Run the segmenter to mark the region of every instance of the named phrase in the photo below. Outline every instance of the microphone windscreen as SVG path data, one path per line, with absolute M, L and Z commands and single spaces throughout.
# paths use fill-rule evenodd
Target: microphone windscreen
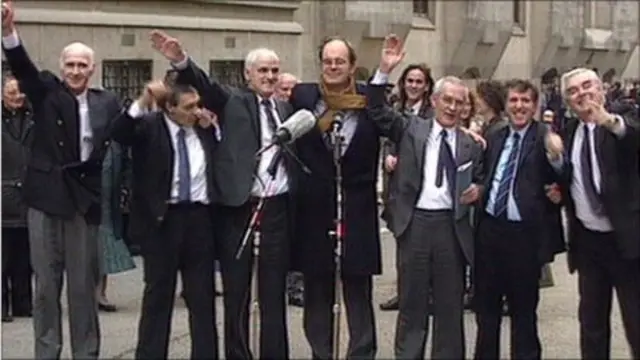
M 291 141 L 295 140 L 299 138 L 308 132 L 315 127 L 316 122 L 316 118 L 313 113 L 307 110 L 303 109 L 296 112 L 289 117 L 279 128 L 284 129 L 291 134 Z

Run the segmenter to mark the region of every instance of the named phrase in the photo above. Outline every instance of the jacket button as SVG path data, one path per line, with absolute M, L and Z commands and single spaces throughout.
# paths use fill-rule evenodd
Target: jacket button
M 157 219 L 158 222 L 162 222 L 164 218 L 163 216 L 158 216 Z
M 22 186 L 22 184 L 19 180 L 16 184 L 16 187 L 21 188 Z
M 57 125 L 60 126 L 64 125 L 63 124 L 63 121 L 60 119 L 57 120 Z
M 64 142 L 63 141 L 59 141 L 58 144 L 61 148 L 62 147 L 64 146 Z
M 107 147 L 110 145 L 110 140 L 109 142 L 108 140 L 104 142 L 104 146 Z
M 81 173 L 80 176 L 81 178 L 85 178 L 86 176 L 86 174 L 85 173 Z

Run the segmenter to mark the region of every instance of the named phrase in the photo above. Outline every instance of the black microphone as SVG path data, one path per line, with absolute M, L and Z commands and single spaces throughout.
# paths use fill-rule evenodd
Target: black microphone
M 271 142 L 259 150 L 256 155 L 260 155 L 275 145 L 280 145 L 293 142 L 294 141 L 311 130 L 315 125 L 317 120 L 313 113 L 307 110 L 303 109 L 296 112 L 292 115 L 281 125 L 277 128 Z

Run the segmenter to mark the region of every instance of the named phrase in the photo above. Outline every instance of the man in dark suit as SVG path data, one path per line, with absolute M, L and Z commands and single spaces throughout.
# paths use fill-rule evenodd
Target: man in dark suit
M 396 112 L 384 104 L 384 87 L 389 75 L 404 56 L 403 45 L 397 37 L 390 35 L 385 41 L 378 71 L 371 82 L 367 95 L 369 115 L 379 129 L 396 144 L 399 160 L 389 188 L 389 226 L 397 240 L 400 253 L 399 266 L 399 311 L 395 342 L 395 356 L 400 359 L 423 359 L 429 327 L 428 304 L 429 292 L 433 293 L 434 327 L 432 358 L 461 359 L 465 357 L 465 344 L 463 326 L 463 308 L 465 265 L 473 263 L 473 240 L 469 206 L 477 200 L 481 190 L 482 176 L 482 147 L 457 127 L 468 90 L 460 78 L 444 77 L 435 83 L 431 100 L 434 105 L 435 116 L 426 120 Z
M 564 137 L 568 149 L 563 174 L 563 196 L 566 200 L 569 230 L 569 250 L 570 272 L 578 270 L 580 337 L 581 354 L 584 359 L 605 359 L 610 357 L 610 342 L 611 338 L 610 317 L 614 288 L 618 299 L 622 321 L 631 352 L 630 357 L 635 359 L 640 358 L 640 179 L 638 165 L 639 140 L 638 119 L 633 113 L 615 114 L 605 109 L 605 96 L 601 80 L 591 69 L 577 68 L 563 75 L 561 81 L 561 92 L 571 111 L 577 117 L 568 120 Z
M 140 98 L 114 122 L 112 137 L 120 143 L 132 147 L 133 171 L 130 233 L 140 241 L 144 262 L 144 276 L 145 284 L 136 353 L 138 359 L 167 359 L 172 312 L 178 271 L 182 274 L 185 298 L 188 306 L 192 347 L 191 359 L 218 359 L 214 298 L 214 246 L 211 202 L 215 199 L 213 179 L 214 168 L 213 157 L 215 144 L 214 131 L 203 127 L 211 124 L 197 123 L 201 112 L 198 106 L 200 98 L 195 89 L 187 86 L 176 85 L 165 91 L 160 81 L 147 86 Z M 151 106 L 154 97 L 165 97 L 158 101 L 161 111 L 144 112 Z
M 62 344 L 60 297 L 64 272 L 67 280 L 72 350 L 73 357 L 87 359 L 99 356 L 100 335 L 97 312 L 96 288 L 99 274 L 97 227 L 100 221 L 100 202 L 102 161 L 110 143 L 108 130 L 112 121 L 120 113 L 120 104 L 114 93 L 87 87 L 95 67 L 93 50 L 83 43 L 72 43 L 62 50 L 60 61 L 62 80 L 50 72 L 38 70 L 29 57 L 18 35 L 13 21 L 14 11 L 10 3 L 2 3 L 3 51 L 13 74 L 17 78 L 33 107 L 34 117 L 34 137 L 24 185 L 24 200 L 28 207 L 28 223 L 32 263 L 35 275 L 34 314 L 35 358 L 59 358 Z
M 33 123 L 31 110 L 28 105 L 25 95 L 20 91 L 18 82 L 12 77 L 6 77 L 3 83 L 2 106 L 2 234 L 2 322 L 10 322 L 15 317 L 27 317 L 32 315 L 32 272 L 30 262 L 28 234 L 26 215 L 27 209 L 22 199 L 22 185 L 24 178 L 24 169 L 28 160 L 30 143 L 33 137 L 32 127 Z
M 320 118 L 317 127 L 299 139 L 296 143 L 300 158 L 311 170 L 311 174 L 302 174 L 296 199 L 295 237 L 293 255 L 296 269 L 304 273 L 304 331 L 311 348 L 313 359 L 332 359 L 332 307 L 335 301 L 335 255 L 336 239 L 329 234 L 336 229 L 337 196 L 333 148 L 328 134 L 335 118 L 343 118 L 339 135 L 344 139 L 339 156 L 342 173 L 342 200 L 344 235 L 340 257 L 343 300 L 346 308 L 350 339 L 346 358 L 374 358 L 377 350 L 375 323 L 372 301 L 372 275 L 381 274 L 381 263 L 376 186 L 379 150 L 379 132 L 366 116 L 364 87 L 355 83 L 356 57 L 355 51 L 343 38 L 329 38 L 322 44 L 318 55 L 322 69 L 321 83 L 301 83 L 294 87 L 290 100 L 294 110 L 308 109 Z
M 245 62 L 245 76 L 248 82 L 248 88 L 240 89 L 223 86 L 215 80 L 210 81 L 206 73 L 197 66 L 186 54 L 177 40 L 160 31 L 154 31 L 151 36 L 154 47 L 166 57 L 178 71 L 176 82 L 193 86 L 201 95 L 204 106 L 217 114 L 220 124 L 222 139 L 213 157 L 218 171 L 214 174 L 217 199 L 215 230 L 223 281 L 225 314 L 225 350 L 227 359 L 246 359 L 252 356 L 268 359 L 287 359 L 289 355 L 286 315 L 286 275 L 289 268 L 292 203 L 290 197 L 295 191 L 295 166 L 288 154 L 274 146 L 257 159 L 255 153 L 270 142 L 275 131 L 292 113 L 289 105 L 274 98 L 275 86 L 280 68 L 278 56 L 271 50 L 263 48 L 253 50 L 247 56 Z M 267 200 L 260 223 L 260 255 L 257 274 L 259 281 L 258 295 L 260 303 L 260 354 L 250 354 L 248 346 L 248 310 L 253 257 L 250 243 L 244 250 L 239 260 L 236 256 L 252 212 L 261 197 Z M 268 174 L 269 165 L 275 156 L 284 156 L 284 161 L 276 167 L 275 178 Z
M 484 161 L 485 184 L 482 205 L 479 210 L 479 221 L 476 242 L 476 253 L 474 306 L 478 326 L 475 359 L 486 359 L 499 358 L 500 326 L 502 314 L 502 300 L 505 296 L 510 308 L 512 334 L 511 357 L 519 359 L 541 359 L 541 349 L 537 328 L 537 308 L 539 300 L 539 282 L 542 266 L 550 261 L 555 253 L 562 250 L 563 244 L 549 244 L 551 238 L 548 230 L 555 224 L 550 224 L 546 213 L 549 200 L 545 186 L 554 183 L 558 177 L 551 164 L 562 164 L 561 140 L 558 135 L 548 131 L 544 124 L 532 120 L 538 105 L 539 96 L 537 88 L 526 80 L 514 80 L 506 84 L 506 110 L 510 125 L 497 130 L 488 137 Z

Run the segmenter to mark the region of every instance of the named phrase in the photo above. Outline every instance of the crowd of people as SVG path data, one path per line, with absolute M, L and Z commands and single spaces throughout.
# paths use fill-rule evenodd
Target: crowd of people
M 245 60 L 246 88 L 233 88 L 209 78 L 175 37 L 156 29 L 149 34 L 152 47 L 169 61 L 167 77 L 149 82 L 136 99 L 120 99 L 110 91 L 88 87 L 95 67 L 95 52 L 85 43 L 72 43 L 61 50 L 59 75 L 35 67 L 14 23 L 15 8 L 9 3 L 2 3 L 2 47 L 13 77 L 3 83 L 3 323 L 15 316 L 33 316 L 35 359 L 59 358 L 62 346 L 60 294 L 66 276 L 72 357 L 92 360 L 100 356 L 99 310 L 116 311 L 106 296 L 106 275 L 136 267 L 124 242 L 123 208 L 129 211 L 127 234 L 139 245 L 143 262 L 144 284 L 135 358 L 167 358 L 178 274 L 189 315 L 192 359 L 289 359 L 287 303 L 303 307 L 303 329 L 314 359 L 335 359 L 335 318 L 344 304 L 349 337 L 346 358 L 372 359 L 377 355 L 377 333 L 373 300 L 373 277 L 382 272 L 377 184 L 381 157 L 384 171 L 383 219 L 397 243 L 397 297 L 380 306 L 398 312 L 395 336 L 395 358 L 423 359 L 428 335 L 432 331 L 432 359 L 465 359 L 464 307 L 474 310 L 477 326 L 475 359 L 499 359 L 500 325 L 505 312 L 511 319 L 511 358 L 540 360 L 544 355 L 538 332 L 537 310 L 543 271 L 557 254 L 567 251 L 570 271 L 578 273 L 580 350 L 583 359 L 609 358 L 611 333 L 610 314 L 615 290 L 631 358 L 640 359 L 640 118 L 632 96 L 608 96 L 605 84 L 594 70 L 580 67 L 561 75 L 557 89 L 541 91 L 530 80 L 482 81 L 472 88 L 453 75 L 434 80 L 426 64 L 406 65 L 395 87 L 388 82 L 391 74 L 404 60 L 403 42 L 392 34 L 385 39 L 374 76 L 363 84 L 354 80 L 358 54 L 342 37 L 326 38 L 318 50 L 322 79 L 313 83 L 299 82 L 294 75 L 281 73 L 279 55 L 266 47 L 250 51 Z M 313 129 L 272 147 L 275 135 L 308 112 L 315 116 Z M 215 305 L 216 261 L 222 278 L 223 314 L 218 314 Z M 248 225 L 257 207 L 260 211 L 252 245 L 243 246 Z M 217 316 L 224 318 L 224 350 L 218 349 Z M 259 317 L 259 332 L 250 334 L 249 323 Z M 259 298 L 257 312 L 249 311 Z

